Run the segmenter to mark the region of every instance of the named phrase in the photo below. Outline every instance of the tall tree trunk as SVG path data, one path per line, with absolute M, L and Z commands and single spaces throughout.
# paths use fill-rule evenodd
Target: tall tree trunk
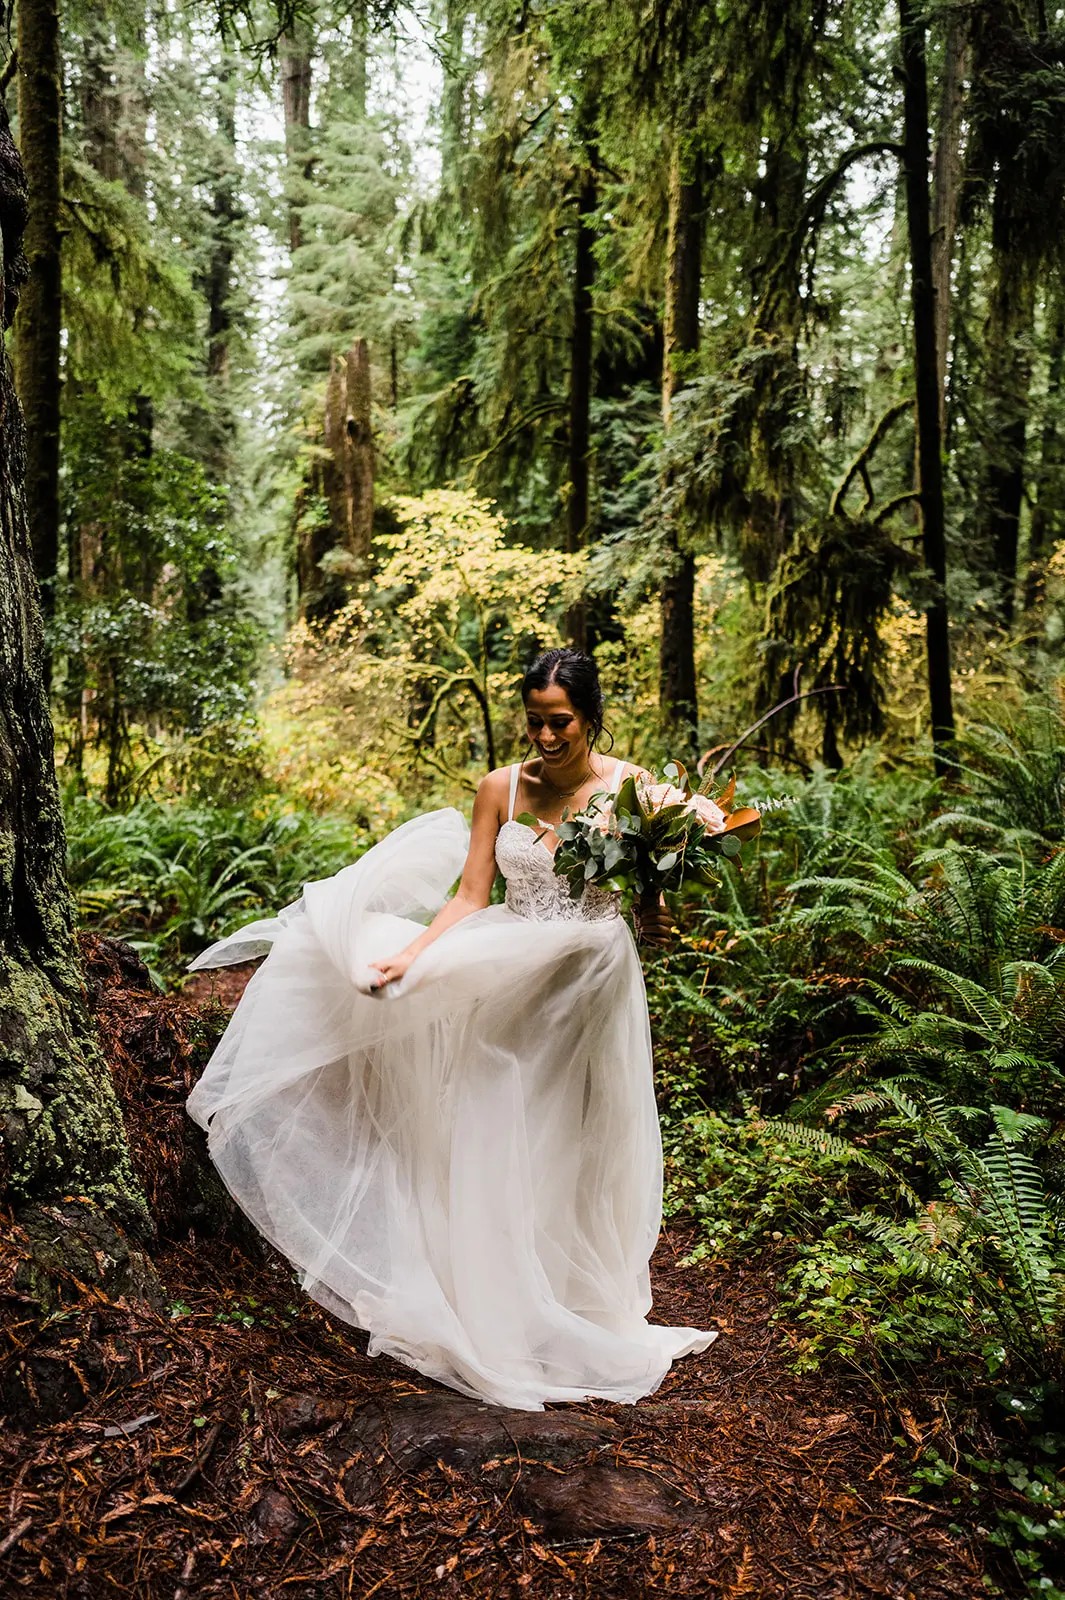
M 345 360 L 347 405 L 345 419 L 345 480 L 348 508 L 346 535 L 347 547 L 357 562 L 364 565 L 368 562 L 372 540 L 374 509 L 374 451 L 372 425 L 372 384 L 369 348 L 366 339 L 357 339 L 349 351 Z
M 573 554 L 583 549 L 587 540 L 590 502 L 589 486 L 590 418 L 594 326 L 593 297 L 595 273 L 593 216 L 597 205 L 596 150 L 592 144 L 585 151 L 578 179 L 570 353 L 568 452 L 569 491 L 566 506 L 566 550 Z M 573 646 L 584 651 L 589 646 L 588 606 L 583 597 L 570 608 L 566 626 Z
M 1061 537 L 1063 500 L 1063 457 L 1061 427 L 1061 407 L 1065 382 L 1065 290 L 1060 285 L 1054 293 L 1049 309 L 1050 352 L 1041 438 L 1038 486 L 1029 522 L 1028 569 L 1025 582 L 1024 603 L 1026 610 L 1031 610 L 1041 597 L 1046 559 L 1055 540 Z
M 6 354 L 0 347 L 0 1062 L 0 1121 L 3 1127 L 0 1185 L 18 1207 L 80 1193 L 145 1238 L 152 1231 L 146 1203 L 134 1177 L 125 1132 L 111 1080 L 93 1043 L 73 941 L 73 909 L 65 878 L 65 842 L 44 676 L 42 628 L 25 506 L 26 439 Z M 26 215 L 26 189 L 22 165 L 0 103 L 0 270 L 5 328 L 11 324 L 26 267 L 19 248 Z
M 444 196 L 455 203 L 461 199 L 461 167 L 466 145 L 466 115 L 468 72 L 465 48 L 465 30 L 469 9 L 468 0 L 444 0 L 444 71 L 441 106 L 441 189 Z
M 351 579 L 365 570 L 370 555 L 374 510 L 374 461 L 371 368 L 367 341 L 358 338 L 344 359 L 334 361 L 327 387 L 323 429 L 325 452 L 315 463 L 310 488 L 327 503 L 329 517 L 300 527 L 297 552 L 297 576 L 301 615 L 312 621 L 328 619 L 346 602 Z M 346 555 L 347 560 L 336 560 L 338 554 Z
M 945 445 L 948 439 L 946 384 L 950 348 L 952 267 L 958 219 L 959 192 L 962 169 L 962 131 L 966 77 L 969 70 L 970 49 L 968 17 L 957 7 L 948 13 L 933 168 L 932 209 L 932 260 L 938 384 L 940 399 L 940 434 Z
M 670 161 L 662 400 L 663 425 L 669 429 L 674 398 L 687 379 L 685 359 L 698 349 L 702 246 L 701 183 L 696 159 L 685 155 L 680 139 L 675 137 Z M 697 754 L 698 709 L 694 645 L 694 599 L 695 565 L 693 554 L 681 548 L 678 529 L 672 525 L 665 530 L 665 544 L 670 565 L 661 587 L 660 708 L 664 725 L 678 744 L 678 754 Z
M 60 524 L 59 470 L 61 339 L 61 246 L 59 222 L 61 195 L 61 65 L 57 0 L 18 0 L 18 95 L 20 138 L 29 190 L 29 217 L 24 243 L 30 273 L 23 290 L 15 337 L 16 382 L 27 425 L 26 494 L 34 562 L 46 615 L 55 610 Z
M 345 64 L 345 74 L 348 114 L 353 121 L 363 121 L 367 115 L 369 42 L 369 0 L 349 0 L 346 10 L 352 19 L 352 45 Z
M 946 776 L 955 735 L 953 711 L 946 581 L 945 513 L 941 451 L 939 384 L 928 184 L 929 147 L 928 92 L 924 25 L 915 12 L 913 0 L 898 0 L 904 95 L 904 151 L 915 365 L 919 487 L 924 562 L 934 578 L 935 593 L 926 607 L 926 641 L 932 736 L 936 774 Z
M 236 75 L 234 58 L 224 52 L 219 63 L 217 86 L 217 123 L 220 145 L 225 152 L 217 168 L 210 206 L 210 250 L 202 287 L 207 310 L 206 372 L 210 398 L 207 432 L 206 462 L 214 479 L 222 485 L 229 481 L 236 424 L 230 390 L 230 360 L 234 318 L 232 304 L 237 231 L 243 214 L 239 196 L 240 176 L 236 152 Z M 207 571 L 200 596 L 188 595 L 189 616 L 220 599 L 220 578 L 213 566 Z
M 289 247 L 294 254 L 303 241 L 302 218 L 305 186 L 311 174 L 310 147 L 310 109 L 312 74 L 313 30 L 311 24 L 301 17 L 282 38 L 279 52 L 288 181 Z
M 1023 508 L 1032 367 L 1031 350 L 1035 310 L 1035 280 L 1029 261 L 1019 258 L 1012 218 L 1014 198 L 1007 193 L 1008 184 L 998 183 L 992 209 L 992 271 L 985 336 L 987 405 L 985 446 L 986 466 L 982 500 L 984 512 L 983 544 L 988 553 L 998 588 L 998 616 L 1007 628 L 1014 619 L 1021 518 Z

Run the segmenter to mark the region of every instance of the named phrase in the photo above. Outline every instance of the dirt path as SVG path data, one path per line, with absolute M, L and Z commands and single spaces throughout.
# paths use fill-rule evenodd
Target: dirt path
M 655 1316 L 723 1329 L 710 1351 L 677 1364 L 658 1393 L 634 1407 L 600 1404 L 509 1413 L 455 1396 L 388 1360 L 360 1354 L 360 1336 L 293 1292 L 288 1265 L 182 1246 L 160 1262 L 168 1291 L 190 1311 L 172 1322 L 96 1309 L 97 1348 L 120 1347 L 135 1323 L 137 1360 L 111 1370 L 107 1390 L 73 1418 L 20 1435 L 11 1418 L 0 1442 L 7 1547 L 0 1559 L 0 1592 L 37 1596 L 238 1597 L 414 1595 L 591 1597 L 662 1595 L 829 1597 L 886 1596 L 932 1600 L 982 1595 L 980 1553 L 948 1528 L 946 1514 L 912 1502 L 905 1493 L 907 1456 L 870 1400 L 787 1371 L 779 1338 L 768 1324 L 773 1290 L 763 1274 L 677 1268 L 687 1238 L 670 1229 L 654 1259 Z
M 789 1373 L 784 1337 L 770 1320 L 775 1301 L 770 1268 L 681 1268 L 693 1231 L 675 1224 L 664 1232 L 653 1262 L 654 1320 L 721 1329 L 709 1351 L 677 1363 L 658 1392 L 634 1407 L 600 1403 L 528 1413 L 478 1405 L 365 1350 L 365 1338 L 301 1295 L 283 1258 L 205 1239 L 173 1245 L 156 1255 L 173 1316 L 87 1296 L 20 1353 L 37 1376 L 63 1369 L 69 1403 L 56 1419 L 25 1430 L 25 1409 L 0 1424 L 0 1594 L 155 1600 L 412 1597 L 418 1595 L 493 1597 L 777 1596 L 800 1600 L 855 1596 L 958 1600 L 985 1594 L 981 1550 L 949 1526 L 953 1513 L 915 1502 L 906 1492 L 913 1447 L 899 1444 L 901 1425 L 866 1389 Z M 116 1032 L 109 1038 L 128 1079 L 128 1041 L 151 1038 L 170 1065 L 141 1096 L 185 1093 L 165 1044 L 175 1003 L 139 996 L 129 1005 L 125 1053 Z M 0 1286 L 5 1316 L 18 1307 L 10 1270 Z M 108 1014 L 121 1019 L 121 997 L 110 989 Z M 231 974 L 231 1004 L 242 975 Z

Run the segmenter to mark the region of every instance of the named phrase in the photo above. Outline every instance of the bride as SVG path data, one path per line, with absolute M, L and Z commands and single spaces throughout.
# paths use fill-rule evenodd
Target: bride
M 369 1331 L 369 1354 L 385 1353 L 460 1392 L 525 1410 L 591 1397 L 631 1403 L 658 1388 L 675 1358 L 707 1348 L 716 1333 L 649 1324 L 649 1263 L 661 1222 L 662 1150 L 653 1087 L 648 1013 L 640 962 L 616 894 L 590 885 L 575 902 L 551 863 L 561 817 L 641 769 L 598 753 L 604 711 L 595 663 L 581 652 L 561 648 L 540 656 L 524 674 L 522 697 L 533 758 L 487 775 L 473 800 L 472 829 L 453 807 L 414 817 L 332 878 L 307 884 L 299 901 L 215 944 L 190 965 L 197 969 L 241 961 L 269 949 L 187 1104 L 231 1193 L 262 1233 L 299 1267 L 304 1290 L 341 1319 Z M 669 934 L 666 912 L 644 917 L 643 935 L 659 942 Z M 505 904 L 488 904 L 497 869 L 506 881 Z

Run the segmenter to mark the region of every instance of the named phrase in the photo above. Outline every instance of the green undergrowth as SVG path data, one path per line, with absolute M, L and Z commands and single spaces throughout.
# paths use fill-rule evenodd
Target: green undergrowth
M 667 1171 L 666 1210 L 699 1220 L 693 1260 L 771 1259 L 780 1297 L 776 1321 L 798 1370 L 857 1370 L 904 1405 L 926 1402 L 943 1428 L 915 1451 L 912 1493 L 940 1499 L 969 1528 L 976 1519 L 1000 1553 L 1002 1583 L 1054 1600 L 1065 1596 L 1065 855 L 1062 846 L 1065 729 L 1053 707 L 1035 706 L 1010 726 L 991 722 L 969 729 L 950 783 L 937 785 L 878 768 L 871 756 L 839 776 L 822 772 L 786 788 L 779 776 L 761 774 L 767 793 L 787 802 L 768 809 L 760 846 L 711 907 L 699 901 L 680 908 L 683 944 L 649 969 Z
M 111 810 L 94 798 L 72 797 L 66 808 L 69 874 L 82 927 L 121 938 L 138 950 L 159 982 L 179 976 L 188 960 L 214 940 L 258 916 L 269 914 L 298 898 L 304 883 L 332 874 L 362 853 L 372 841 L 343 817 L 324 817 L 292 808 L 276 797 L 231 806 L 181 800 L 140 802 L 127 810 Z

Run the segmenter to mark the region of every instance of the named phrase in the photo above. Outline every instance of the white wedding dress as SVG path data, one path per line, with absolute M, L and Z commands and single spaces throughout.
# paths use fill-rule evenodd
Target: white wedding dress
M 300 1270 L 304 1290 L 341 1319 L 370 1331 L 369 1354 L 385 1353 L 456 1390 L 505 1406 L 533 1410 L 590 1396 L 631 1403 L 659 1387 L 674 1358 L 707 1348 L 716 1333 L 647 1324 L 651 1301 L 648 1264 L 661 1221 L 662 1149 L 653 1086 L 648 1015 L 640 960 L 615 894 L 589 887 L 573 902 L 545 843 L 513 816 L 518 767 L 511 775 L 509 816 L 497 834 L 496 861 L 506 881 L 506 901 L 465 917 L 418 956 L 402 979 L 373 995 L 370 962 L 403 949 L 445 901 L 464 864 L 470 831 L 461 813 L 449 807 L 414 818 L 333 877 L 306 885 L 299 902 L 216 943 L 190 965 L 197 969 L 241 961 L 269 949 L 186 1106 L 208 1135 L 210 1154 L 231 1193 L 252 1221 Z

